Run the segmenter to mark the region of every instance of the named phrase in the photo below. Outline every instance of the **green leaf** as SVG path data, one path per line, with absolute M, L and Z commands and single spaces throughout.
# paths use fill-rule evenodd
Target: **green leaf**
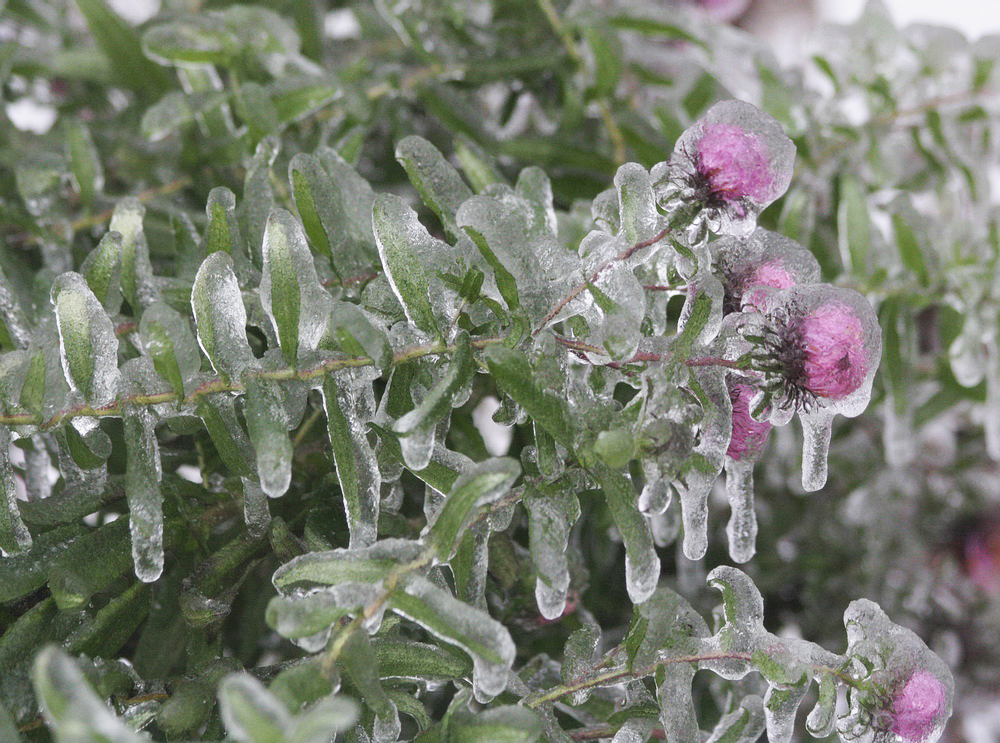
M 331 233 L 334 233 L 334 224 L 338 206 L 335 201 L 334 192 L 328 176 L 314 156 L 304 153 L 298 153 L 289 163 L 289 179 L 291 183 L 296 206 L 306 233 L 313 248 L 328 258 L 332 257 L 331 241 L 324 219 L 330 220 Z
M 851 175 L 842 175 L 840 182 L 840 197 L 837 215 L 838 243 L 844 267 L 856 276 L 866 277 L 870 271 L 871 226 L 866 197 L 860 182 Z
M 163 69 L 145 56 L 140 39 L 130 26 L 108 6 L 105 0 L 76 0 L 76 4 L 84 18 L 101 51 L 107 56 L 116 77 L 126 87 L 144 96 L 157 97 L 169 87 L 169 81 Z
M 404 460 L 411 469 L 423 469 L 430 460 L 435 436 L 435 425 L 448 415 L 455 404 L 462 401 L 467 395 L 461 393 L 470 386 L 474 370 L 470 340 L 466 331 L 460 331 L 456 338 L 456 350 L 446 372 L 428 392 L 419 405 L 393 423 L 393 429 L 399 436 Z
M 88 209 L 93 208 L 97 197 L 104 188 L 104 172 L 89 129 L 84 123 L 77 121 L 66 126 L 66 144 L 67 156 L 81 201 Z
M 80 537 L 67 546 L 66 550 L 52 560 L 48 573 L 48 581 L 52 595 L 60 609 L 65 610 L 79 608 L 87 604 L 93 594 L 101 590 L 126 572 L 133 564 L 130 547 L 129 523 L 127 518 L 120 518 Z
M 394 353 L 385 331 L 359 306 L 348 302 L 333 301 L 328 315 L 324 338 L 320 343 L 322 348 L 336 347 L 348 356 L 357 357 L 366 357 L 372 360 L 376 370 L 380 373 L 392 366 Z
M 248 434 L 256 453 L 257 470 L 264 493 L 273 498 L 279 497 L 286 492 L 291 482 L 293 449 L 288 432 L 287 416 L 283 402 L 282 389 L 279 382 L 257 378 L 246 379 L 245 408 Z
M 233 259 L 225 252 L 215 252 L 208 256 L 199 269 L 192 287 L 191 301 L 199 343 L 215 369 L 225 379 L 239 379 L 251 363 L 252 355 L 246 336 L 247 316 L 239 286 L 233 270 Z
M 535 382 L 531 366 L 526 356 L 520 351 L 493 344 L 487 348 L 484 355 L 490 373 L 494 378 L 501 391 L 512 398 L 517 404 L 524 408 L 528 415 L 554 439 L 571 451 L 574 451 L 575 430 L 564 401 L 549 393 Z
M 110 404 L 117 392 L 118 367 L 117 360 L 118 341 L 112 323 L 101 304 L 79 274 L 68 271 L 57 278 L 52 287 L 51 300 L 55 308 L 63 364 L 69 386 L 80 391 L 87 403 L 95 407 Z
M 445 681 L 466 677 L 472 672 L 472 664 L 463 656 L 443 652 L 436 646 L 408 640 L 380 639 L 372 639 L 372 649 L 377 660 L 381 678 L 395 678 L 411 680 Z
M 165 303 L 157 302 L 146 309 L 140 321 L 139 332 L 145 352 L 152 360 L 155 369 L 168 383 L 181 400 L 185 394 L 185 380 L 190 378 L 201 369 L 201 357 L 197 343 L 192 333 L 188 319 Z
M 279 590 L 289 590 L 296 586 L 335 585 L 343 583 L 381 583 L 398 563 L 413 561 L 422 552 L 420 543 L 401 540 L 384 540 L 370 547 L 353 549 L 340 549 L 318 552 L 311 552 L 296 558 L 279 567 L 273 575 L 272 581 Z
M 234 255 L 242 252 L 242 242 L 235 216 L 236 198 L 232 191 L 224 187 L 216 187 L 211 190 L 208 197 L 206 208 L 208 222 L 203 239 L 203 253 L 207 255 L 219 251 Z
M 533 743 L 539 740 L 542 734 L 542 723 L 537 713 L 526 707 L 517 705 L 495 707 L 475 714 L 469 713 L 457 713 L 451 717 L 448 727 L 449 741 L 456 743 Z
M 87 257 L 81 267 L 81 272 L 91 290 L 109 314 L 114 314 L 120 309 L 122 296 L 120 289 L 120 285 L 123 245 L 121 233 L 109 231 L 102 238 L 98 245 Z
M 334 375 L 328 375 L 323 382 L 323 398 L 338 481 L 343 495 L 350 533 L 351 546 L 366 546 L 376 541 L 382 480 L 375 455 L 367 438 L 367 424 L 375 415 L 375 404 L 373 391 L 368 383 L 348 379 L 338 382 Z
M 32 545 L 28 550 L 8 555 L 0 561 L 0 604 L 8 603 L 24 596 L 41 587 L 46 581 L 50 562 L 55 558 L 75 539 L 85 532 L 83 525 L 74 523 L 62 526 L 43 532 L 33 539 Z
M 119 201 L 115 208 L 109 227 L 109 231 L 117 231 L 122 236 L 121 290 L 132 309 L 134 315 L 138 316 L 145 307 L 155 301 L 158 293 L 154 282 L 148 247 L 143 227 L 143 221 L 146 211 L 144 206 L 138 198 L 129 197 Z
M 300 352 L 315 350 L 325 329 L 332 301 L 320 284 L 313 260 L 300 226 L 286 210 L 275 209 L 269 217 L 264 231 L 263 250 L 264 266 L 260 288 L 261 301 L 275 327 L 283 356 L 288 364 L 295 366 Z
M 248 674 L 232 674 L 224 679 L 219 686 L 218 695 L 221 714 L 229 736 L 240 743 L 286 743 L 285 733 L 291 726 L 291 717 L 281 702 L 258 681 Z
M 891 217 L 893 229 L 903 265 L 915 274 L 922 286 L 929 286 L 930 278 L 922 242 L 903 214 L 896 212 Z
M 627 582 L 631 599 L 636 603 L 640 603 L 650 596 L 656 587 L 660 572 L 660 563 L 656 551 L 649 522 L 638 509 L 636 487 L 621 472 L 614 470 L 602 463 L 596 463 L 589 468 L 603 490 L 608 506 L 625 546 Z
M 44 647 L 34 661 L 32 677 L 35 689 L 43 714 L 50 729 L 58 740 L 70 743 L 88 741 L 104 743 L 142 743 L 142 738 L 117 717 L 97 696 L 76 664 L 63 650 L 55 646 Z
M 0 424 L 0 485 L 3 489 L 0 499 L 0 547 L 8 554 L 19 553 L 32 547 L 32 538 L 20 515 L 17 503 L 17 490 L 10 458 L 11 439 L 9 428 Z
M 253 458 L 253 450 L 242 425 L 236 415 L 233 398 L 227 395 L 204 396 L 197 406 L 197 414 L 202 418 L 216 451 L 226 466 L 233 474 L 243 478 L 249 477 L 253 472 L 252 462 Z
M 497 501 L 509 491 L 521 473 L 520 463 L 509 457 L 490 459 L 477 464 L 459 476 L 444 503 L 427 536 L 428 541 L 434 545 L 440 560 L 447 560 L 454 554 L 461 536 L 479 508 Z
M 337 662 L 338 668 L 366 705 L 382 721 L 376 724 L 389 724 L 399 729 L 398 714 L 394 705 L 382 687 L 380 670 L 377 659 L 372 650 L 367 633 L 361 632 L 353 632 L 343 646 Z
M 476 193 L 480 193 L 489 185 L 495 183 L 504 183 L 505 181 L 494 160 L 472 140 L 467 137 L 459 136 L 455 144 L 455 155 L 468 181 Z
M 594 61 L 594 71 L 593 94 L 595 98 L 610 98 L 614 96 L 619 81 L 623 71 L 623 57 L 618 35 L 611 33 L 609 29 L 600 29 L 596 26 L 585 26 L 583 30 L 584 37 L 591 51 Z
M 455 221 L 455 214 L 462 203 L 473 195 L 471 191 L 460 175 L 436 147 L 422 137 L 411 135 L 400 141 L 396 148 L 396 158 L 406 171 L 409 178 L 425 203 L 438 217 L 448 237 L 453 241 L 458 239 L 461 233 Z
M 506 689 L 508 672 L 514 660 L 516 649 L 507 629 L 487 614 L 460 601 L 422 577 L 411 577 L 403 590 L 394 592 L 389 601 L 393 610 L 418 624 L 437 637 L 466 651 L 473 660 L 473 682 L 476 698 L 484 703 Z
M 418 328 L 436 337 L 440 337 L 440 332 L 429 298 L 429 278 L 413 247 L 413 241 L 431 239 L 413 211 L 398 197 L 387 194 L 381 194 L 375 199 L 372 219 L 381 262 L 392 289 L 403 308 L 409 321 Z

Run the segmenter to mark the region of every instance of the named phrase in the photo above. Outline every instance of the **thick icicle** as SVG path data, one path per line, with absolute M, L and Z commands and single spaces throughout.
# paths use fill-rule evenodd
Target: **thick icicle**
M 535 592 L 538 608 L 543 617 L 550 620 L 558 618 L 564 611 L 570 579 L 566 550 L 570 530 L 580 515 L 580 506 L 575 494 L 568 491 L 547 493 L 529 491 L 522 501 L 528 511 L 530 552 L 537 574 Z
M 825 485 L 827 478 L 827 460 L 832 431 L 833 415 L 821 409 L 816 409 L 807 414 L 800 415 L 803 431 L 802 474 L 802 486 L 808 492 L 813 492 L 820 489 Z
M 731 516 L 727 526 L 730 556 L 736 563 L 746 563 L 755 555 L 755 542 L 758 529 L 754 507 L 754 485 L 753 478 L 754 462 L 750 460 L 736 460 L 727 457 L 725 466 L 726 474 L 726 490 L 731 510 Z
M 132 552 L 136 576 L 143 582 L 154 582 L 162 574 L 164 557 L 163 546 L 163 500 L 160 488 L 161 468 L 159 449 L 154 427 L 156 422 L 149 409 L 137 406 L 127 408 L 123 414 L 126 449 L 126 495 L 129 507 L 129 520 L 132 544 Z

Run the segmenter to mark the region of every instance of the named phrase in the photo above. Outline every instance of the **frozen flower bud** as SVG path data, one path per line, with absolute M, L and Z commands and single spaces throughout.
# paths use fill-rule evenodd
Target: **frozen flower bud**
M 948 689 L 934 674 L 924 670 L 917 670 L 908 679 L 903 686 L 892 699 L 889 711 L 891 715 L 891 732 L 899 736 L 907 743 L 924 743 L 935 729 L 948 708 Z
M 746 235 L 754 228 L 757 217 L 762 210 L 785 192 L 791 179 L 795 147 L 778 122 L 749 103 L 733 100 L 721 102 L 709 109 L 702 120 L 684 132 L 678 140 L 669 162 L 654 167 L 652 173 L 657 183 L 661 203 L 679 200 L 679 206 L 692 206 L 699 211 L 692 224 L 699 225 L 703 220 L 711 230 L 725 234 Z
M 866 599 L 860 599 L 851 603 L 844 615 L 848 638 L 847 656 L 855 683 L 849 694 L 850 711 L 837 722 L 842 740 L 856 739 L 875 743 L 934 743 L 940 736 L 951 713 L 954 683 L 948 667 L 915 633 L 890 621 L 878 605 Z
M 880 360 L 881 348 L 881 333 L 874 310 L 864 297 L 854 291 L 826 285 L 793 286 L 768 296 L 762 335 L 755 337 L 759 353 L 755 354 L 755 368 L 766 375 L 765 386 L 770 385 L 781 407 L 786 409 L 809 410 L 817 404 L 848 415 L 857 415 L 866 407 L 874 374 Z
M 732 434 L 727 452 L 727 456 L 736 461 L 755 460 L 759 455 L 765 445 L 772 426 L 770 422 L 753 420 L 750 405 L 758 390 L 746 383 L 738 382 L 730 385 L 730 398 L 732 402 Z
M 814 256 L 797 242 L 783 235 L 758 227 L 750 235 L 740 238 L 726 236 L 710 244 L 714 265 L 721 278 L 725 292 L 723 307 L 726 314 L 743 310 L 763 311 L 768 293 L 757 289 L 783 289 L 802 284 L 811 284 L 819 281 L 820 267 Z

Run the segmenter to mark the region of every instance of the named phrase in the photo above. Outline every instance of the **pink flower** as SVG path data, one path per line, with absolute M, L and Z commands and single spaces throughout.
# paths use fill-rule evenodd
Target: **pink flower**
M 874 311 L 864 297 L 850 290 L 826 285 L 800 285 L 767 294 L 762 318 L 756 313 L 743 313 L 749 320 L 746 326 L 752 335 L 745 336 L 756 345 L 753 369 L 764 374 L 761 388 L 775 396 L 781 408 L 807 411 L 819 400 L 835 403 L 847 400 L 845 410 L 852 410 L 853 394 L 870 380 L 879 362 L 881 337 Z
M 901 690 L 893 697 L 890 708 L 891 720 L 891 731 L 902 738 L 907 743 L 922 743 L 937 726 L 948 705 L 947 699 L 948 695 L 946 687 L 936 676 L 925 670 L 918 670 L 911 675 Z
M 767 292 L 760 289 L 766 287 L 777 289 L 784 289 L 797 284 L 796 278 L 778 261 L 772 261 L 758 267 L 742 281 L 741 293 L 742 309 L 749 309 L 759 311 L 766 311 L 766 304 Z
M 740 217 L 746 213 L 741 201 L 748 200 L 758 203 L 768 202 L 774 180 L 766 144 L 761 138 L 737 125 L 721 123 L 703 125 L 701 137 L 697 140 L 696 169 L 702 180 L 708 203 L 722 203 L 731 205 Z
M 862 323 L 851 308 L 836 302 L 820 306 L 800 321 L 798 332 L 802 358 L 803 386 L 817 396 L 839 401 L 860 387 L 868 371 L 868 364 Z
M 748 458 L 754 458 L 760 453 L 766 442 L 772 426 L 769 422 L 760 422 L 753 419 L 750 413 L 750 403 L 756 393 L 755 389 L 749 385 L 741 383 L 730 386 L 730 396 L 733 408 L 732 417 L 732 435 L 727 453 L 730 458 L 739 461 Z

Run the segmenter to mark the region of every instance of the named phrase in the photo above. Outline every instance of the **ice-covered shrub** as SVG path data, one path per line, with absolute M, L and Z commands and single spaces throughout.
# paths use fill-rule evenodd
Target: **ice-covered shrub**
M 895 576 L 868 528 L 906 529 L 885 481 L 913 459 L 920 427 L 951 415 L 979 415 L 987 452 L 997 456 L 996 219 L 988 178 L 972 165 L 996 152 L 993 47 L 890 26 L 876 2 L 863 21 L 818 51 L 805 77 L 783 69 L 746 35 L 722 24 L 721 3 L 627 3 L 509 0 L 243 4 L 170 2 L 139 28 L 125 23 L 101 0 L 76 0 L 82 23 L 64 24 L 65 1 L 7 4 L 5 90 L 52 105 L 58 124 L 46 135 L 4 130 L 0 150 L 13 172 L 0 180 L 6 249 L 0 255 L 0 739 L 74 741 L 539 741 L 789 741 L 804 729 L 813 737 L 931 743 L 950 717 L 956 684 L 945 662 L 861 595 L 878 597 L 902 623 L 936 629 L 917 598 L 934 591 L 930 550 L 915 531 Z M 960 568 L 939 551 L 933 564 Z

